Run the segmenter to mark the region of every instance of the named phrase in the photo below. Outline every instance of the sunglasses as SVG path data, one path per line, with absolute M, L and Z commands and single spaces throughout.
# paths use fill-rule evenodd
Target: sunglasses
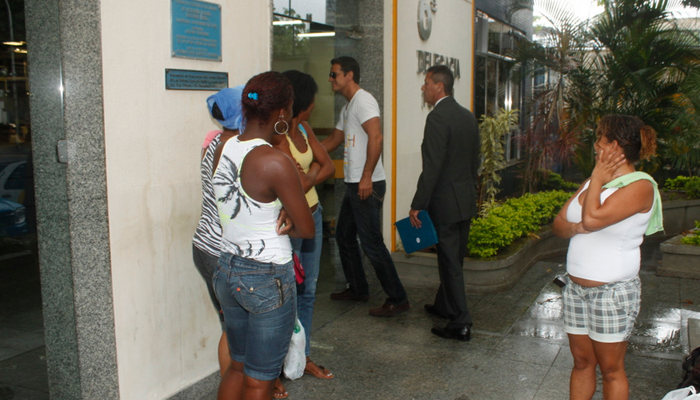
M 329 76 L 331 79 L 335 79 L 337 77 L 337 73 L 335 72 L 331 72 L 330 71 Z

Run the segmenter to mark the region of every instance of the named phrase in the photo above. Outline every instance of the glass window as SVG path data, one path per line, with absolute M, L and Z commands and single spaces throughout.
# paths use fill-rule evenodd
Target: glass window
M 475 89 L 474 93 L 475 97 L 474 105 L 474 112 L 477 117 L 483 116 L 486 112 L 486 56 L 476 56 L 475 63 Z
M 298 16 L 305 20 L 332 24 L 332 21 L 327 21 L 327 0 L 274 0 L 273 4 L 275 13 L 287 15 Z
M 500 39 L 501 35 L 500 28 L 500 24 L 496 22 L 489 23 L 488 46 L 488 52 L 499 54 L 500 52 Z
M 504 108 L 508 110 L 516 109 L 521 110 L 523 101 L 522 83 L 515 80 L 517 67 L 511 57 L 514 49 L 525 36 L 510 26 L 491 18 L 480 11 L 476 18 L 475 35 L 474 98 L 474 109 L 475 115 L 478 119 L 485 115 L 494 115 L 499 109 Z M 507 133 L 505 141 L 506 160 L 518 159 L 520 155 L 518 131 Z
M 510 75 L 511 63 L 505 61 L 499 60 L 498 65 L 499 65 L 498 72 L 498 99 L 497 110 L 503 108 L 510 109 L 510 91 L 509 93 L 510 85 Z
M 9 176 L 5 184 L 4 188 L 7 189 L 20 190 L 25 189 L 26 185 L 26 180 L 32 178 L 28 176 L 27 177 L 26 164 L 27 163 L 23 162 L 19 164 Z
M 497 93 L 499 88 L 498 75 L 498 61 L 493 58 L 488 58 L 486 65 L 486 107 L 485 114 L 489 115 L 494 115 L 497 110 L 496 109 Z

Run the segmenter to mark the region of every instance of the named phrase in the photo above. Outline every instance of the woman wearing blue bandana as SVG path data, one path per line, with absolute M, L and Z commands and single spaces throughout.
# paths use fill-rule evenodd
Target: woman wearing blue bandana
M 216 150 L 222 146 L 230 138 L 238 134 L 242 124 L 242 114 L 240 102 L 243 89 L 243 85 L 234 88 L 226 88 L 211 96 L 206 100 L 211 116 L 222 125 L 224 131 L 218 130 L 209 131 L 202 146 L 201 155 L 200 171 L 202 187 L 202 212 L 193 239 L 193 258 L 196 267 L 206 284 L 209 295 L 219 317 L 222 328 L 222 334 L 219 342 L 218 353 L 219 364 L 222 375 L 230 363 L 229 349 L 226 341 L 223 314 L 212 285 L 213 274 L 217 267 L 220 254 L 221 240 L 221 229 L 212 182 Z
M 570 380 L 570 400 L 592 399 L 596 386 L 596 365 L 600 368 L 603 379 L 603 395 L 605 399 L 629 399 L 629 386 L 624 366 L 627 344 L 640 308 L 641 286 L 638 274 L 640 267 L 640 247 L 644 236 L 662 230 L 661 201 L 656 182 L 648 174 L 635 171 L 635 163 L 641 159 L 650 159 L 656 152 L 656 132 L 635 116 L 611 115 L 601 119 L 597 128 L 596 163 L 591 176 L 567 202 L 557 216 L 553 228 L 555 235 L 571 239 L 567 255 L 567 283 L 562 290 L 564 322 L 574 362 Z

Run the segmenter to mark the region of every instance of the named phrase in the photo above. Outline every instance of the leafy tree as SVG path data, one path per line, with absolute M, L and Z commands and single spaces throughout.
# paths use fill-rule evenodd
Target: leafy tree
M 593 144 L 595 140 L 595 124 L 602 116 L 610 114 L 629 114 L 638 116 L 658 131 L 659 153 L 663 162 L 691 174 L 700 164 L 700 42 L 696 33 L 679 29 L 669 10 L 669 0 L 604 0 L 605 12 L 587 23 L 578 23 L 565 7 L 552 0 L 536 0 L 552 27 L 543 42 L 532 44 L 516 57 L 527 66 L 546 68 L 554 78 L 553 83 L 534 95 L 534 106 L 530 111 L 530 127 L 525 136 L 525 145 L 528 156 L 525 176 L 526 190 L 532 190 L 536 182 L 531 175 L 533 171 L 550 168 L 561 161 L 574 158 L 583 174 L 589 174 L 594 163 Z M 652 171 L 661 165 L 659 158 L 655 162 L 644 164 L 643 168 Z
M 591 33 L 596 49 L 595 63 L 589 69 L 596 88 L 598 101 L 592 104 L 597 118 L 607 114 L 628 114 L 638 116 L 658 131 L 660 145 L 660 154 L 677 168 L 692 170 L 700 157 L 700 152 L 697 145 L 700 139 L 697 127 L 700 122 L 698 114 L 700 103 L 700 41 L 695 33 L 682 30 L 677 26 L 668 9 L 668 0 L 610 0 L 605 2 L 605 10 L 592 24 Z M 654 169 L 656 165 L 647 165 L 647 169 Z
M 525 161 L 523 174 L 524 192 L 536 192 L 540 175 L 539 170 L 547 170 L 571 160 L 578 145 L 578 133 L 579 127 L 576 119 L 572 119 L 572 111 L 577 115 L 585 112 L 572 109 L 569 104 L 570 90 L 570 81 L 574 76 L 581 77 L 586 75 L 582 68 L 586 55 L 586 25 L 562 1 L 552 0 L 536 0 L 537 5 L 543 12 L 543 17 L 549 26 L 538 28 L 540 40 L 530 43 L 525 43 L 518 48 L 514 56 L 522 65 L 520 70 L 523 77 L 546 76 L 546 80 L 535 87 L 531 106 L 524 116 L 529 123 L 522 137 L 522 142 L 525 152 Z M 519 0 L 514 3 L 512 12 L 533 6 L 528 0 Z M 582 86 L 580 95 L 593 95 L 585 92 L 586 87 Z

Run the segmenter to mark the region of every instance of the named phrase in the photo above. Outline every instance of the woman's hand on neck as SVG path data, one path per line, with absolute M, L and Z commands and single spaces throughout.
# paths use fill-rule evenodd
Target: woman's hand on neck
M 601 186 L 609 182 L 614 178 L 616 174 L 623 175 L 629 172 L 630 166 L 634 171 L 634 167 L 626 161 L 624 154 L 613 151 L 608 153 L 601 149 L 599 152 L 594 169 L 591 176 L 591 182 Z

